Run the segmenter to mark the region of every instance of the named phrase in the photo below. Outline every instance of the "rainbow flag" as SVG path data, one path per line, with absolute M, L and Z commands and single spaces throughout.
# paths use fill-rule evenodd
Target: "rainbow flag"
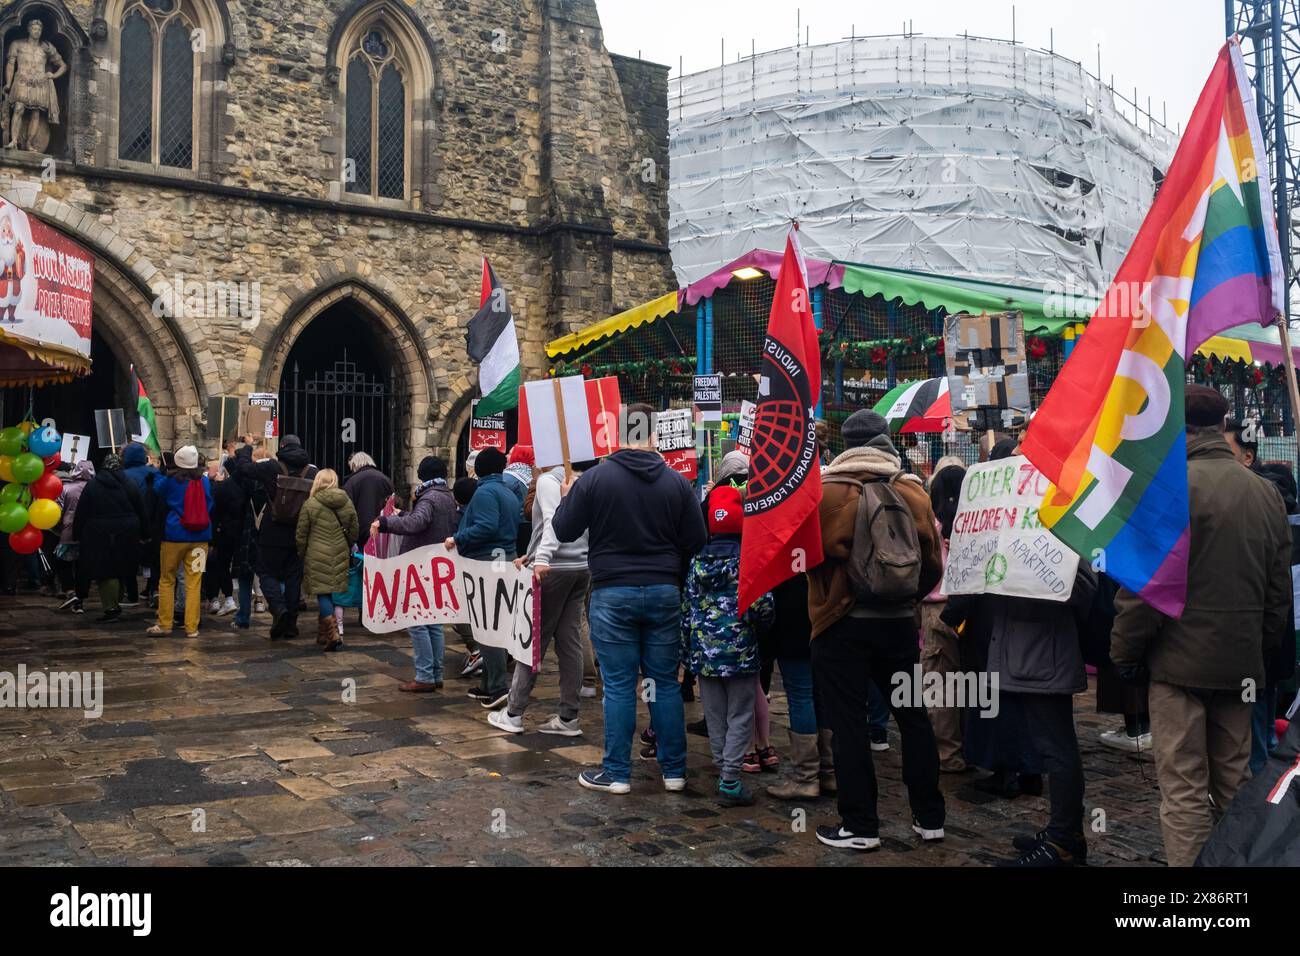
M 1183 402 L 1186 358 L 1209 338 L 1237 324 L 1272 324 L 1283 308 L 1285 285 L 1268 175 L 1268 162 L 1238 42 L 1233 38 L 1222 49 L 1151 210 L 1096 313 L 1033 420 L 1021 450 L 1053 484 L 1043 502 L 1041 518 L 1057 537 L 1164 614 L 1180 617 L 1186 600 L 1189 521 Z

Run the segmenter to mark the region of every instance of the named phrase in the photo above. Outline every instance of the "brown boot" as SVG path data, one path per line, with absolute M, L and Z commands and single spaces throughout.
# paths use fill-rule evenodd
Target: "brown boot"
M 817 737 L 817 748 L 819 752 L 819 780 L 821 793 L 825 795 L 833 795 L 837 793 L 837 784 L 835 775 L 832 748 L 832 731 L 825 729 L 819 729 Z
M 342 641 L 337 632 L 334 616 L 326 617 L 319 617 L 318 622 L 318 634 L 317 643 L 321 645 L 326 652 L 333 651 L 342 646 Z
M 819 776 L 819 756 L 816 735 L 795 733 L 791 729 L 789 733 L 790 749 L 790 762 L 793 772 L 792 777 L 788 782 L 768 787 L 767 794 L 775 799 L 784 800 L 815 799 L 820 795 Z

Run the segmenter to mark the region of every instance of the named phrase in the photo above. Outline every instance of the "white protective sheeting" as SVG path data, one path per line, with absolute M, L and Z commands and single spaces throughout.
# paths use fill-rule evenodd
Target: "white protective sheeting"
M 1153 170 L 1168 168 L 1176 138 L 1158 125 L 1141 131 L 1117 111 L 1111 92 L 1071 60 L 995 40 L 911 36 L 867 38 L 781 50 L 670 81 L 671 164 L 670 228 L 675 270 L 682 286 L 698 280 L 755 248 L 781 249 L 790 219 L 798 219 L 806 255 L 1039 287 L 1060 281 L 1102 290 L 1118 268 L 1154 196 Z

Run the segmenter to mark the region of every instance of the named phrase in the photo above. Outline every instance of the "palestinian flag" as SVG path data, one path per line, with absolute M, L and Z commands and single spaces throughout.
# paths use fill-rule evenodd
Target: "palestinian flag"
M 517 406 L 521 379 L 520 356 L 514 319 L 504 287 L 499 283 L 486 258 L 484 257 L 480 309 L 469 324 L 466 335 L 467 349 L 470 359 L 479 365 L 479 381 L 481 396 L 475 412 L 480 416 L 492 415 Z
M 161 449 L 157 436 L 157 429 L 153 406 L 132 364 L 130 371 L 132 387 L 136 394 L 136 409 L 138 417 L 138 424 L 132 439 L 152 449 L 156 455 L 161 455 Z
M 874 406 L 874 411 L 885 417 L 893 431 L 914 432 L 941 432 L 946 429 L 948 420 L 952 418 L 951 399 L 947 377 L 901 383 Z

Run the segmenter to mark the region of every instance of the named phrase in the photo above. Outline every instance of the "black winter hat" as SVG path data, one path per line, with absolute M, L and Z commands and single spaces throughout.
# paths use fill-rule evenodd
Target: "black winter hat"
M 841 428 L 841 434 L 846 448 L 863 447 L 875 437 L 889 434 L 890 429 L 887 420 L 877 412 L 867 409 L 862 409 L 849 416 L 844 422 Z
M 420 481 L 425 482 L 437 479 L 447 479 L 447 465 L 442 459 L 436 456 L 426 456 L 420 463 L 417 470 L 417 474 Z
M 504 472 L 507 462 L 505 454 L 495 447 L 487 447 L 480 451 L 475 461 L 474 469 L 477 476 L 481 478 L 493 475 L 498 475 Z

